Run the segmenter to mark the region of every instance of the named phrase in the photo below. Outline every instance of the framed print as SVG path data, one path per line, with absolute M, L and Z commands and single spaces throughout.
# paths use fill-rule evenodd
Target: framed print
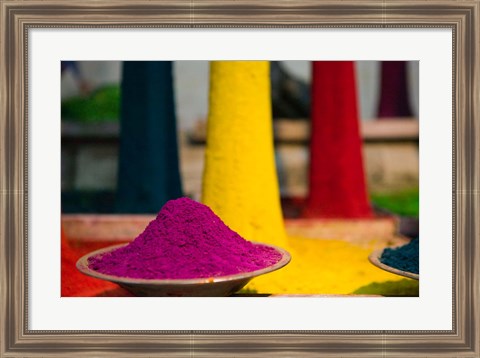
M 478 200 L 479 163 L 476 155 L 479 135 L 479 1 L 295 1 L 286 3 L 242 1 L 35 1 L 1 0 L 1 162 L 0 320 L 1 326 L 0 353 L 2 357 L 66 356 L 199 357 L 250 356 L 407 357 L 480 356 Z M 359 88 L 361 103 L 374 107 L 379 86 L 379 63 L 407 63 L 415 94 L 409 99 L 415 109 L 401 114 L 419 119 L 404 122 L 384 121 L 378 126 L 365 120 L 345 141 L 346 152 L 338 144 L 332 162 L 353 163 L 349 156 L 367 141 L 372 147 L 410 142 L 407 151 L 414 160 L 417 220 L 415 237 L 422 236 L 416 270 L 384 262 L 384 253 L 401 249 L 414 241 L 396 233 L 381 239 L 375 255 L 370 241 L 399 224 L 388 216 L 374 217 L 369 206 L 361 207 L 358 188 L 346 199 L 359 205 L 341 208 L 340 189 L 333 189 L 333 202 L 317 225 L 329 246 L 309 251 L 307 241 L 270 241 L 290 252 L 266 265 L 279 272 L 277 286 L 256 278 L 241 291 L 228 279 L 235 297 L 205 294 L 218 277 L 246 273 L 242 271 L 220 275 L 208 270 L 187 297 L 155 297 L 184 295 L 184 290 L 157 282 L 153 296 L 138 276 L 102 287 L 102 294 L 80 293 L 64 283 L 65 235 L 83 242 L 89 250 L 139 235 L 137 244 L 148 236 L 138 234 L 172 211 L 191 224 L 195 212 L 211 215 L 200 203 L 185 198 L 170 204 L 155 220 L 156 209 L 139 209 L 171 172 L 179 172 L 177 156 L 192 163 L 199 175 L 175 188 L 210 206 L 234 231 L 243 211 L 232 205 L 247 185 L 249 209 L 261 207 L 250 220 L 254 229 L 278 239 L 283 231 L 274 229 L 275 209 L 267 203 L 280 192 L 298 193 L 284 158 L 276 152 L 275 164 L 286 168 L 278 189 L 275 177 L 257 174 L 270 165 L 274 173 L 274 154 L 264 142 L 281 142 L 294 143 L 307 146 L 305 121 L 277 121 L 264 128 L 256 118 L 270 117 L 270 89 L 273 94 L 273 116 L 284 117 L 295 107 L 294 117 L 312 116 L 312 134 L 316 112 L 328 116 L 328 102 L 313 102 L 317 93 L 345 99 L 349 88 Z M 95 203 L 93 213 L 108 213 L 110 194 L 97 184 L 117 170 L 108 145 L 119 142 L 119 125 L 105 123 L 79 135 L 77 124 L 64 125 L 63 117 L 90 116 L 76 111 L 77 101 L 66 102 L 67 81 L 83 102 L 83 93 L 117 101 L 112 108 L 95 101 L 91 114 L 122 118 L 121 151 L 130 153 L 140 145 L 146 150 L 141 157 L 119 155 L 118 177 L 127 178 L 115 195 L 116 215 L 73 215 Z M 304 106 L 275 107 L 275 88 L 268 81 L 275 66 L 283 66 L 299 76 L 285 88 Z M 204 151 L 176 152 L 173 90 L 177 96 L 176 109 L 178 116 L 208 119 L 208 125 L 200 121 L 187 139 Z M 290 237 L 313 231 L 309 217 L 322 210 L 312 204 L 313 181 L 327 172 L 310 168 L 310 192 L 302 220 L 285 220 Z M 381 281 L 400 275 L 409 292 L 386 294 L 371 281 L 376 273 Z M 156 116 L 150 127 L 128 126 L 128 119 L 151 114 L 162 113 L 173 126 L 157 128 Z M 317 143 L 325 151 L 351 129 L 350 123 L 338 134 L 310 139 L 311 163 Z M 229 144 L 238 138 L 230 129 L 238 124 L 250 139 L 229 151 Z M 149 165 L 163 152 L 175 163 L 158 170 Z M 348 188 L 359 184 L 350 170 L 334 180 Z M 240 175 L 234 174 L 247 158 L 266 161 Z M 148 192 L 137 206 L 131 206 L 138 197 L 125 194 L 137 184 Z M 97 189 L 88 202 L 79 200 L 73 189 Z M 117 81 L 102 91 L 92 89 L 102 76 Z M 333 206 L 350 213 L 348 224 L 330 220 L 338 215 Z M 208 223 L 216 223 L 204 240 L 223 233 L 215 215 Z M 326 278 L 325 271 L 310 272 L 316 265 L 332 266 L 336 272 Z M 383 117 L 400 115 L 389 110 L 387 100 L 379 99 Z M 176 246 L 188 229 L 168 232 Z M 282 201 L 283 211 L 295 212 L 298 201 Z M 217 120 L 227 112 L 237 114 L 240 122 Z M 97 173 L 81 177 L 80 161 Z M 310 289 L 297 288 L 309 277 L 318 284 Z M 236 154 L 232 173 L 222 157 Z M 83 144 L 97 145 L 95 154 L 77 149 Z M 328 91 L 317 83 L 319 79 L 333 78 Z M 400 70 L 386 70 L 383 79 L 395 79 Z M 142 143 L 127 141 L 124 132 L 135 133 Z M 153 127 L 161 140 L 144 141 Z M 330 112 L 349 112 L 341 100 Z M 126 176 L 122 161 L 135 168 L 133 176 Z M 181 255 L 172 259 L 187 267 L 192 262 Z M 338 259 L 324 252 L 331 247 L 342 252 Z M 345 282 L 363 277 L 363 285 L 340 285 Z M 301 102 L 306 84 L 312 103 Z M 94 266 L 90 258 L 82 271 L 91 274 Z M 116 275 L 98 272 L 93 275 L 109 280 Z M 166 279 L 192 279 L 177 272 Z M 309 73 L 312 61 L 313 76 L 302 82 L 302 73 Z M 389 154 L 397 169 L 403 160 Z M 359 117 L 371 116 L 370 112 L 362 106 Z M 363 156 L 380 157 L 365 147 Z M 82 78 L 79 69 L 91 71 L 90 77 Z M 341 268 L 355 266 L 355 276 Z M 329 190 L 317 195 L 328 202 Z M 358 87 L 351 81 L 356 67 Z M 257 274 L 274 275 L 265 267 Z M 296 164 L 307 155 L 297 152 Z M 90 134 L 103 131 L 101 140 Z M 200 81 L 200 92 L 190 90 Z M 246 76 L 257 84 L 250 88 Z M 117 108 L 121 89 L 122 106 Z M 221 262 L 226 268 L 233 259 Z M 203 246 L 197 241 L 192 251 Z M 142 162 L 149 171 L 142 174 Z M 313 265 L 297 266 L 309 260 Z

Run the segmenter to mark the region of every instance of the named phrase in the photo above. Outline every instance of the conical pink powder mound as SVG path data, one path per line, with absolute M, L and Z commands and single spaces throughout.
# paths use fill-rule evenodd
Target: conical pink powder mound
M 261 245 L 255 245 L 243 238 L 227 226 L 223 222 L 209 207 L 188 198 L 180 198 L 166 203 L 156 217 L 136 239 L 129 244 L 112 252 L 89 259 L 89 267 L 98 272 L 115 276 L 123 277 L 149 279 L 182 279 L 215 277 L 254 271 L 274 264 L 281 259 L 281 254 L 272 248 Z

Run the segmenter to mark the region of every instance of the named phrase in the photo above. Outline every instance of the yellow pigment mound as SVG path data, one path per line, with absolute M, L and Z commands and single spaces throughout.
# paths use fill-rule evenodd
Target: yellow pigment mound
M 367 258 L 374 248 L 367 245 L 361 247 L 342 240 L 324 239 L 316 239 L 300 237 L 288 237 L 285 249 L 291 253 L 292 259 L 288 265 L 280 270 L 256 278 L 246 286 L 245 290 L 253 290 L 259 293 L 278 294 L 351 294 L 363 287 L 370 285 L 375 282 L 392 281 L 402 280 L 398 276 L 379 269 L 371 264 Z M 365 290 L 361 293 L 378 294 L 384 294 L 386 288 L 375 290 Z M 418 283 L 414 282 L 406 288 L 412 291 L 412 285 L 416 285 L 418 290 Z
M 280 204 L 280 199 L 274 156 L 270 90 L 269 63 L 265 61 L 217 61 L 210 64 L 210 86 L 209 113 L 207 127 L 207 142 L 205 156 L 205 166 L 203 179 L 202 202 L 207 205 L 233 230 L 250 241 L 258 241 L 281 246 L 285 243 L 286 237 Z

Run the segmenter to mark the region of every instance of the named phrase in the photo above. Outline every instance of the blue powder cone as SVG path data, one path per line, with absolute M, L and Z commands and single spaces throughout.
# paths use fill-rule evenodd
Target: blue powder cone
M 123 63 L 123 74 L 121 90 L 121 129 L 119 159 L 118 182 L 116 205 L 117 212 L 126 213 L 156 213 L 163 204 L 169 200 L 182 196 L 181 182 L 179 169 L 172 69 L 172 63 L 167 61 L 144 61 L 136 62 L 131 61 Z

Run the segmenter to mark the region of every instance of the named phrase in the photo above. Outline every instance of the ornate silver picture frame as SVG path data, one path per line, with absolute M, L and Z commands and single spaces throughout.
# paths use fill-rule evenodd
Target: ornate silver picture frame
M 317 1 L 301 0 L 288 2 L 240 0 L 210 0 L 198 2 L 177 0 L 123 1 L 0 0 L 1 45 L 0 50 L 0 183 L 1 187 L 0 216 L 0 357 L 104 357 L 108 356 L 157 357 L 213 357 L 266 356 L 378 357 L 480 357 L 480 287 L 479 188 L 480 184 L 478 150 L 480 139 L 480 4 L 479 0 L 444 1 L 438 0 L 400 1 Z M 107 331 L 90 330 L 86 331 L 35 331 L 28 328 L 28 170 L 28 37 L 30 29 L 41 28 L 96 27 L 125 28 L 146 26 L 173 28 L 261 28 L 265 27 L 360 28 L 450 28 L 453 32 L 453 154 L 453 263 L 453 321 L 452 331 Z

